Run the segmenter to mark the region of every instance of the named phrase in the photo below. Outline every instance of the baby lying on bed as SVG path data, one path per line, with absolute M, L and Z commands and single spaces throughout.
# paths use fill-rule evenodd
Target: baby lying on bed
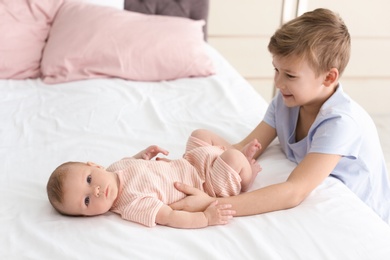
M 220 137 L 205 130 L 195 130 L 189 138 L 183 158 L 175 160 L 162 159 L 150 160 L 160 153 L 167 155 L 167 151 L 156 146 L 151 146 L 130 158 L 126 158 L 114 163 L 106 169 L 91 162 L 84 163 L 78 162 L 68 162 L 57 167 L 50 177 L 47 186 L 47 191 L 50 202 L 57 211 L 64 215 L 81 216 L 90 216 L 99 215 L 110 211 L 120 214 L 122 218 L 151 227 L 157 224 L 180 228 L 199 228 L 211 225 L 226 224 L 235 213 L 228 204 L 220 205 L 215 201 L 208 206 L 204 212 L 191 212 L 172 210 L 168 205 L 183 198 L 185 194 L 178 191 L 174 188 L 173 182 L 182 182 L 196 187 L 203 190 L 213 197 L 224 197 L 238 194 L 242 191 L 247 191 L 251 186 L 261 167 L 253 158 L 254 154 L 261 148 L 257 140 L 253 140 L 241 151 L 215 146 Z

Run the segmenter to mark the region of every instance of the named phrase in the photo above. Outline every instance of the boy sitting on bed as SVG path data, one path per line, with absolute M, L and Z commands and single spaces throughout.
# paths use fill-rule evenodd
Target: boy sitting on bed
M 233 145 L 239 150 L 256 137 L 263 147 L 254 155 L 257 159 L 267 148 L 276 137 L 287 158 L 297 164 L 285 181 L 243 194 L 219 199 L 220 204 L 231 204 L 238 216 L 253 215 L 296 207 L 317 187 L 329 176 L 341 181 L 386 222 L 390 224 L 390 184 L 381 145 L 375 125 L 368 113 L 344 92 L 340 79 L 349 61 L 351 45 L 351 39 L 347 27 L 339 15 L 327 9 L 317 9 L 306 13 L 282 25 L 269 40 L 268 49 L 272 55 L 275 72 L 274 83 L 279 92 L 272 101 L 263 119 L 241 142 Z M 199 211 L 215 199 L 189 186 L 176 183 L 177 188 L 189 196 L 169 206 L 178 210 Z M 229 141 L 222 141 L 219 145 L 230 147 Z
M 179 181 L 196 187 L 203 190 L 213 197 L 224 197 L 238 194 L 242 191 L 247 191 L 251 186 L 261 167 L 253 158 L 254 154 L 260 149 L 260 143 L 255 139 L 244 147 L 242 151 L 212 145 L 220 142 L 220 137 L 205 130 L 197 130 L 192 133 L 187 142 L 186 151 L 182 159 L 172 160 L 156 158 L 155 162 L 150 160 L 160 153 L 167 155 L 167 151 L 156 146 L 151 146 L 130 158 L 126 158 L 114 163 L 106 169 L 91 162 L 84 163 L 78 162 L 68 162 L 57 167 L 50 177 L 46 187 L 50 203 L 60 214 L 76 216 L 96 216 L 110 211 L 120 214 L 122 218 L 151 227 L 157 224 L 180 228 L 201 228 L 211 225 L 226 224 L 235 213 L 228 204 L 218 205 L 217 201 L 213 202 L 202 212 L 191 212 L 172 210 L 168 205 L 182 198 L 186 195 L 176 190 L 173 183 Z

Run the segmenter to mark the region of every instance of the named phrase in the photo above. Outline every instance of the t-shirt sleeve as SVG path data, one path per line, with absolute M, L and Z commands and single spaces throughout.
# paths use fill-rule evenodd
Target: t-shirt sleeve
M 125 219 L 131 221 L 144 225 L 148 227 L 152 227 L 156 225 L 156 216 L 158 212 L 164 203 L 157 198 L 151 197 L 143 197 L 135 200 L 131 203 L 125 207 L 121 216 Z
M 314 152 L 332 154 L 337 154 L 354 159 L 358 156 L 362 141 L 361 134 L 362 136 L 361 130 L 356 122 L 352 118 L 347 115 L 341 115 L 335 116 L 322 121 L 320 125 L 316 127 L 312 137 L 312 143 L 309 152 Z
M 275 113 L 275 108 L 277 100 L 276 96 L 271 102 L 267 109 L 267 110 L 263 119 L 263 121 L 269 125 L 273 128 L 276 128 Z

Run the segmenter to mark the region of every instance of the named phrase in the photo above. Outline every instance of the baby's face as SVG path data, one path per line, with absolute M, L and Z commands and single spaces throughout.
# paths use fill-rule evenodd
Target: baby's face
M 118 195 L 119 185 L 119 180 L 116 173 L 106 171 L 104 168 L 93 163 L 89 162 L 83 165 L 74 165 L 65 177 L 63 185 L 64 199 L 62 205 L 60 206 L 63 211 L 69 214 L 90 216 L 99 215 L 109 211 Z

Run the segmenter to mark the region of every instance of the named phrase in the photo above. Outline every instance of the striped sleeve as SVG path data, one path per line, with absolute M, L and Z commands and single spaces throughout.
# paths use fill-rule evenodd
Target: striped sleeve
M 144 225 L 148 227 L 152 227 L 156 225 L 156 217 L 158 212 L 163 205 L 163 202 L 162 202 L 156 198 L 150 197 L 143 197 L 134 201 L 123 210 L 122 214 L 122 218 L 131 221 Z

